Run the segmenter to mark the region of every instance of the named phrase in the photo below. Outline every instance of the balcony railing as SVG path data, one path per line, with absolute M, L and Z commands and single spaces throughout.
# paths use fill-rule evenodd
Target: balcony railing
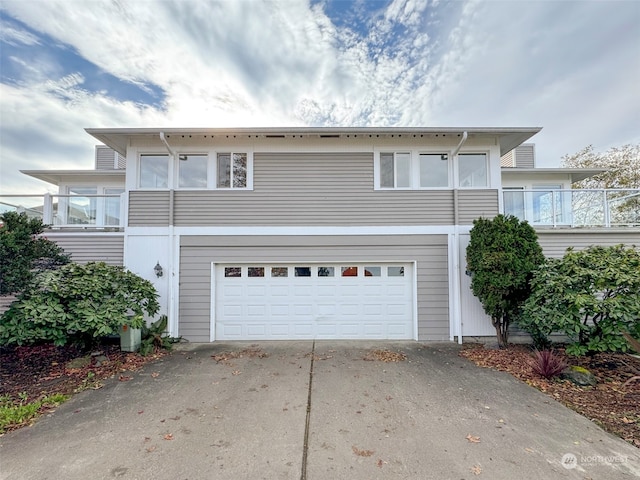
M 513 215 L 523 220 L 527 220 L 532 226 L 559 227 L 640 227 L 640 189 L 596 189 L 574 190 L 533 190 L 503 189 L 504 213 Z
M 113 229 L 123 228 L 125 224 L 123 214 L 126 210 L 126 194 L 97 195 L 63 195 L 55 194 L 33 195 L 0 195 L 0 212 L 15 211 L 19 213 L 26 213 L 29 217 L 42 219 L 43 224 L 48 225 L 52 228 Z

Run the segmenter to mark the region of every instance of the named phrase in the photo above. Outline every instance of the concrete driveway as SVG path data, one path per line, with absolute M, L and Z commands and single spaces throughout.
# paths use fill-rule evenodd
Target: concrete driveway
M 83 392 L 33 426 L 0 437 L 0 478 L 5 479 L 217 479 L 517 479 L 627 479 L 640 477 L 640 451 L 507 374 L 479 368 L 457 356 L 458 346 L 450 344 L 343 342 L 276 342 L 256 345 L 235 343 L 198 346 L 177 352 L 135 374 L 130 381 L 110 381 L 100 390 Z M 407 359 L 398 363 L 364 360 L 373 348 L 405 352 Z M 229 352 L 246 351 L 241 358 L 226 358 Z

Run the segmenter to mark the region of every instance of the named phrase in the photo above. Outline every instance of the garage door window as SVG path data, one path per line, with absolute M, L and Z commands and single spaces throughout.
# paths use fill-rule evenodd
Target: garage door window
M 389 277 L 404 277 L 404 267 L 393 266 L 389 266 L 387 272 Z
M 381 267 L 377 266 L 366 266 L 368 267 L 364 267 L 364 271 L 365 277 L 380 277 L 381 275 Z
M 285 278 L 283 277 L 288 277 L 288 267 L 271 267 L 271 277 L 280 277 Z
M 352 266 L 348 267 L 341 267 L 341 276 L 344 277 L 357 277 L 358 275 L 358 267 L 356 266 Z
M 234 278 L 241 277 L 242 275 L 242 271 L 241 267 L 225 267 L 225 277 L 230 278 Z
M 334 277 L 334 273 L 335 271 L 334 267 L 318 267 L 318 277 Z
M 265 271 L 264 267 L 248 267 L 248 277 L 264 277 L 265 273 Z
M 311 268 L 309 267 L 294 267 L 295 275 L 297 277 L 311 277 Z

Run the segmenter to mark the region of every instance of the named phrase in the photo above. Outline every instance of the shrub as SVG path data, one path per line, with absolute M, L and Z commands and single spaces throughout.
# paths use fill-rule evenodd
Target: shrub
M 160 350 L 171 350 L 173 347 L 173 343 L 179 342 L 180 338 L 171 337 L 167 335 L 166 331 L 168 323 L 168 317 L 165 315 L 161 315 L 158 321 L 152 323 L 148 326 L 142 325 L 140 354 L 144 356 L 157 352 Z
M 57 347 L 72 342 L 89 348 L 97 338 L 117 333 L 124 323 L 136 328 L 142 328 L 144 315 L 154 316 L 159 310 L 156 290 L 150 282 L 118 266 L 110 266 L 102 262 L 93 262 L 83 265 L 71 263 L 56 270 L 40 273 L 0 319 L 0 343 L 21 345 L 42 342 L 53 342 Z
M 564 333 L 572 343 L 567 348 L 567 353 L 574 355 L 583 355 L 589 352 L 614 351 L 625 351 L 629 348 L 622 334 L 625 330 L 637 337 L 640 331 L 640 251 L 619 245 L 611 247 L 594 246 L 579 252 L 569 249 L 562 259 L 552 259 L 537 271 L 532 280 L 533 293 L 525 304 L 519 326 L 532 334 L 547 336 L 554 332 Z
M 550 350 L 537 350 L 530 362 L 532 370 L 537 374 L 547 379 L 553 378 L 563 372 L 568 366 L 562 357 Z
M 472 275 L 471 288 L 482 304 L 485 312 L 490 316 L 497 335 L 499 346 L 504 349 L 507 345 L 509 325 L 517 318 L 522 305 L 530 293 L 529 283 L 533 271 L 545 260 L 534 229 L 526 222 L 521 222 L 517 217 L 498 215 L 492 220 L 481 218 L 474 221 L 470 236 L 470 242 L 466 251 L 468 269 Z
M 69 263 L 69 256 L 65 254 L 63 250 L 54 243 L 38 235 L 44 231 L 44 226 L 40 219 L 29 218 L 25 213 L 19 214 L 15 212 L 6 212 L 0 215 L 0 294 L 19 292 L 25 288 L 33 277 L 35 272 L 56 268 L 61 265 Z

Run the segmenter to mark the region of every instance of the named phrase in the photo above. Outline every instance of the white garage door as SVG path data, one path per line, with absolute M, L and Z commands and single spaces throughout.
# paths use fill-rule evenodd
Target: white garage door
M 414 339 L 413 264 L 377 264 L 373 263 L 311 264 L 291 264 L 216 265 L 213 305 L 215 340 L 302 339 Z

